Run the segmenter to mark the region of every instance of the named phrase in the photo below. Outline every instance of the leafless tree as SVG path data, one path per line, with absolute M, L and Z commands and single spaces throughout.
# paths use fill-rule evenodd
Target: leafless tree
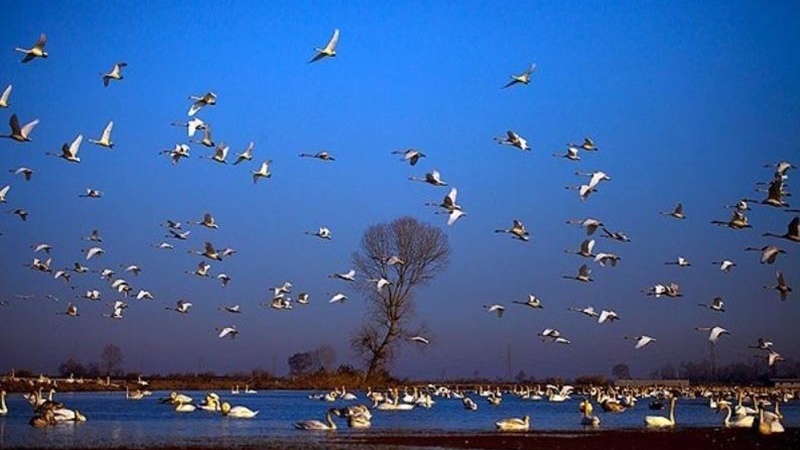
M 108 344 L 103 349 L 100 356 L 102 367 L 105 371 L 106 375 L 112 376 L 113 375 L 118 375 L 121 371 L 121 365 L 124 358 L 122 349 L 114 344 Z
M 363 358 L 367 368 L 365 377 L 369 379 L 388 365 L 394 358 L 399 347 L 418 330 L 412 330 L 411 322 L 415 314 L 414 293 L 416 288 L 425 285 L 449 264 L 450 248 L 447 237 L 440 229 L 420 222 L 410 217 L 401 217 L 391 222 L 373 225 L 364 232 L 358 253 L 354 253 L 352 259 L 356 269 L 366 281 L 358 283 L 358 289 L 367 299 L 367 312 L 362 324 L 352 337 L 351 345 L 355 352 Z M 390 283 L 377 290 L 377 280 L 387 279 Z

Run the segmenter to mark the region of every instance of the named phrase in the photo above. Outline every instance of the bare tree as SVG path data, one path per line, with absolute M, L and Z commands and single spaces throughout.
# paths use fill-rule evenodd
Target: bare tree
M 364 360 L 367 366 L 366 376 L 367 380 L 387 366 L 394 359 L 398 347 L 412 335 L 411 322 L 415 313 L 413 298 L 415 289 L 428 283 L 449 264 L 450 248 L 447 237 L 441 230 L 410 217 L 401 217 L 391 222 L 374 225 L 367 229 L 362 238 L 359 251 L 353 254 L 352 260 L 356 268 L 368 281 L 358 284 L 358 289 L 367 297 L 367 314 L 361 326 L 352 337 L 351 346 Z M 389 281 L 378 290 L 379 280 Z
M 121 348 L 113 344 L 108 344 L 103 349 L 100 356 L 102 367 L 105 371 L 106 375 L 110 376 L 119 374 L 121 370 L 121 365 L 124 358 L 123 353 Z

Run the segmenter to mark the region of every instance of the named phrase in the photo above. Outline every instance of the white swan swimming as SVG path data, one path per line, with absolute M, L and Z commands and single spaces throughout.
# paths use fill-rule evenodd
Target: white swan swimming
M 197 408 L 196 406 L 190 403 L 186 403 L 178 402 L 175 407 L 175 411 L 177 412 L 181 412 L 185 413 L 194 412 Z
M 527 415 L 522 418 L 511 418 L 503 419 L 495 423 L 497 429 L 501 431 L 528 431 L 530 427 L 530 417 Z
M 260 411 L 253 411 L 246 407 L 242 406 L 237 406 L 233 407 L 227 402 L 223 402 L 221 408 L 222 414 L 228 417 L 237 418 L 254 418 Z
M 670 402 L 670 410 L 669 417 L 657 416 L 646 416 L 644 419 L 646 427 L 651 428 L 661 428 L 674 427 L 676 423 L 674 415 L 675 406 L 677 398 L 673 397 Z
M 330 431 L 338 429 L 334 421 L 333 423 L 332 414 L 340 415 L 339 411 L 331 407 L 326 413 L 325 422 L 317 420 L 309 420 L 298 422 L 294 424 L 295 428 L 305 430 L 310 430 Z
M 732 409 L 730 405 L 726 403 L 721 403 L 718 408 L 718 411 L 723 409 L 727 410 L 727 413 L 723 423 L 726 428 L 752 428 L 755 418 L 754 416 L 746 415 L 738 415 L 734 416 L 732 421 Z
M 59 408 L 53 410 L 54 417 L 56 422 L 86 422 L 86 417 L 77 410 L 73 410 L 65 408 Z

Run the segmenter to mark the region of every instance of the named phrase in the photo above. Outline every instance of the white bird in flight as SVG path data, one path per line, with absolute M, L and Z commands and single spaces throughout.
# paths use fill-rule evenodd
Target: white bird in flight
M 315 48 L 316 53 L 314 57 L 308 62 L 311 63 L 315 62 L 327 57 L 336 57 L 336 47 L 338 43 L 339 37 L 339 29 L 335 29 L 330 39 L 324 48 Z
M 195 117 L 185 123 L 179 122 L 173 122 L 171 125 L 173 126 L 186 127 L 188 136 L 190 139 L 194 136 L 197 130 L 201 130 L 202 131 L 206 129 L 206 123 L 199 118 Z
M 193 102 L 188 111 L 188 116 L 193 116 L 201 109 L 206 106 L 211 106 L 216 105 L 217 101 L 217 97 L 215 93 L 211 92 L 207 92 L 201 96 L 190 96 L 189 99 L 193 101 Z
M 24 126 L 20 127 L 19 120 L 16 114 L 12 114 L 10 118 L 9 123 L 11 130 L 11 134 L 7 135 L 0 135 L 0 137 L 9 138 L 19 142 L 31 142 L 30 134 L 39 122 L 39 119 L 35 119 Z
M 258 171 L 251 171 L 253 182 L 255 185 L 260 178 L 271 178 L 272 175 L 270 171 L 269 167 L 272 161 L 270 160 L 263 161 Z
M 447 183 L 442 180 L 439 172 L 435 169 L 430 172 L 426 173 L 424 178 L 420 178 L 412 176 L 413 177 L 409 177 L 409 180 L 422 182 L 436 186 L 447 186 Z
M 612 310 L 602 310 L 598 318 L 598 323 L 602 324 L 603 323 L 608 322 L 610 323 L 621 319 L 616 312 Z
M 62 158 L 68 162 L 75 163 L 80 163 L 80 159 L 77 155 L 78 151 L 83 139 L 83 136 L 79 134 L 71 143 L 66 143 L 62 144 L 61 155 L 50 152 L 46 153 L 49 155 Z
M 20 52 L 25 54 L 24 58 L 20 61 L 23 63 L 27 63 L 37 57 L 42 58 L 48 58 L 48 53 L 44 51 L 44 47 L 46 43 L 47 38 L 45 34 L 42 32 L 39 38 L 32 48 L 28 49 L 18 48 L 20 47 L 15 48 L 15 51 Z
M 536 64 L 534 63 L 525 71 L 518 75 L 510 75 L 511 80 L 507 84 L 503 86 L 503 89 L 507 88 L 516 84 L 522 84 L 527 85 L 530 81 L 532 73 L 536 70 Z
M 635 337 L 629 336 L 625 336 L 624 339 L 632 340 L 636 340 L 635 349 L 639 349 L 651 343 L 656 341 L 656 339 L 652 337 L 645 335 Z
M 528 301 L 518 301 L 514 300 L 512 303 L 518 304 L 530 307 L 535 309 L 540 308 L 544 308 L 539 298 L 532 294 L 528 294 Z
M 99 256 L 105 253 L 104 249 L 100 247 L 92 247 L 84 251 L 86 251 L 86 260 L 88 260 L 92 258 L 92 257 Z
M 720 297 L 715 297 L 710 304 L 698 303 L 698 306 L 706 307 L 713 311 L 720 312 L 725 312 L 724 303 L 723 299 Z
M 27 167 L 22 166 L 16 169 L 12 169 L 8 172 L 14 173 L 16 175 L 21 175 L 24 177 L 25 181 L 30 181 L 34 172 L 33 170 Z
M 325 151 L 320 151 L 313 154 L 309 153 L 300 153 L 299 156 L 302 157 L 318 159 L 324 161 L 335 161 L 335 159 L 329 152 Z
M 6 196 L 10 189 L 10 185 L 7 185 L 0 189 L 0 203 L 6 203 Z
M 9 84 L 0 96 L 0 108 L 8 108 L 9 104 L 9 100 L 10 94 L 13 88 L 13 86 Z
M 329 303 L 337 303 L 344 302 L 348 298 L 345 294 L 341 293 L 335 293 L 337 294 L 333 294 L 329 300 Z
M 527 140 L 518 134 L 511 130 L 507 130 L 507 137 L 494 137 L 495 141 L 502 145 L 507 145 L 515 147 L 522 151 L 530 151 L 530 147 L 528 145 Z
M 496 229 L 495 232 L 498 233 L 508 233 L 512 235 L 512 237 L 520 240 L 525 242 L 529 241 L 529 237 L 530 233 L 526 230 L 524 225 L 519 219 L 514 219 L 511 228 L 507 229 Z
M 182 314 L 187 314 L 192 306 L 192 303 L 184 300 L 180 299 L 176 302 L 176 306 L 173 308 L 167 307 L 164 309 L 171 310 L 172 310 Z
M 408 149 L 404 151 L 393 151 L 392 154 L 396 154 L 403 155 L 403 161 L 406 161 L 412 166 L 416 165 L 420 158 L 427 156 L 423 153 L 414 149 Z
M 720 269 L 720 271 L 724 273 L 728 273 L 734 268 L 738 265 L 734 262 L 730 260 L 726 259 L 725 260 L 712 262 L 712 264 L 717 265 L 719 265 Z
M 487 310 L 487 312 L 496 314 L 498 318 L 502 317 L 504 312 L 506 308 L 502 305 L 498 304 L 495 304 L 491 305 L 486 305 L 482 306 Z
M 408 338 L 410 339 L 408 340 L 422 344 L 427 345 L 430 343 L 430 340 L 422 336 L 416 335 Z
M 354 269 L 352 269 L 345 273 L 336 273 L 329 275 L 329 278 L 335 278 L 351 282 L 355 280 L 355 273 L 356 273 Z
M 111 70 L 107 73 L 103 74 L 101 73 L 104 86 L 108 87 L 110 80 L 122 80 L 123 78 L 122 72 L 122 68 L 127 67 L 127 63 L 123 62 L 120 62 L 115 64 Z
M 305 234 L 315 236 L 319 238 L 327 240 L 331 240 L 332 239 L 332 235 L 329 229 L 325 227 L 321 227 L 315 232 L 306 231 Z
M 237 165 L 244 161 L 251 161 L 253 157 L 254 143 L 253 141 L 250 141 L 248 145 L 243 152 L 236 155 L 236 160 L 232 165 Z
M 686 216 L 683 211 L 683 207 L 682 203 L 677 203 L 677 204 L 673 210 L 668 212 L 660 212 L 661 215 L 667 215 L 677 219 L 686 219 Z
M 230 337 L 231 339 L 235 339 L 239 332 L 234 325 L 215 329 L 218 333 L 218 338 L 223 339 L 221 338 Z
M 203 220 L 196 222 L 190 222 L 194 224 L 203 226 L 210 229 L 218 229 L 219 227 L 214 217 L 209 213 L 204 213 Z
M 97 140 L 89 139 L 89 142 L 97 145 L 111 149 L 114 147 L 114 143 L 111 140 L 111 134 L 114 123 L 113 121 L 109 121 L 102 133 L 101 137 Z
M 569 279 L 573 279 L 577 281 L 586 282 L 590 282 L 595 281 L 591 277 L 591 271 L 585 263 L 578 270 L 578 274 L 575 276 L 562 275 L 562 278 Z
M 698 331 L 705 331 L 709 332 L 709 340 L 715 345 L 724 334 L 732 334 L 728 330 L 722 327 L 718 326 L 712 327 L 696 327 L 695 330 Z

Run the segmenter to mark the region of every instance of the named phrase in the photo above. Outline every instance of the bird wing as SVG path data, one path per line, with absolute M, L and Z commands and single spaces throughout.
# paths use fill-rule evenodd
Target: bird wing
M 7 106 L 8 99 L 12 90 L 12 85 L 8 85 L 5 89 L 0 97 L 0 103 L 6 104 Z
M 12 114 L 9 121 L 10 127 L 12 131 L 12 135 L 16 135 L 21 134 L 21 131 L 19 123 L 18 117 L 16 114 Z
M 112 129 L 114 124 L 113 121 L 110 121 L 104 129 L 101 138 L 101 140 L 105 142 L 110 142 L 111 135 Z
M 41 33 L 39 38 L 36 43 L 35 42 L 34 48 L 38 48 L 41 50 L 45 46 L 46 42 L 47 39 L 45 34 Z
M 79 134 L 72 142 L 69 146 L 68 149 L 69 155 L 73 157 L 73 158 L 77 156 L 78 151 L 83 139 L 83 136 Z M 25 126 L 27 127 L 31 124 L 29 124 Z
M 325 50 L 329 52 L 333 52 L 335 49 L 339 39 L 339 28 L 335 29 L 332 36 L 327 44 L 325 48 Z
M 796 216 L 789 224 L 787 228 L 787 234 L 790 236 L 795 236 L 800 235 L 800 216 Z

